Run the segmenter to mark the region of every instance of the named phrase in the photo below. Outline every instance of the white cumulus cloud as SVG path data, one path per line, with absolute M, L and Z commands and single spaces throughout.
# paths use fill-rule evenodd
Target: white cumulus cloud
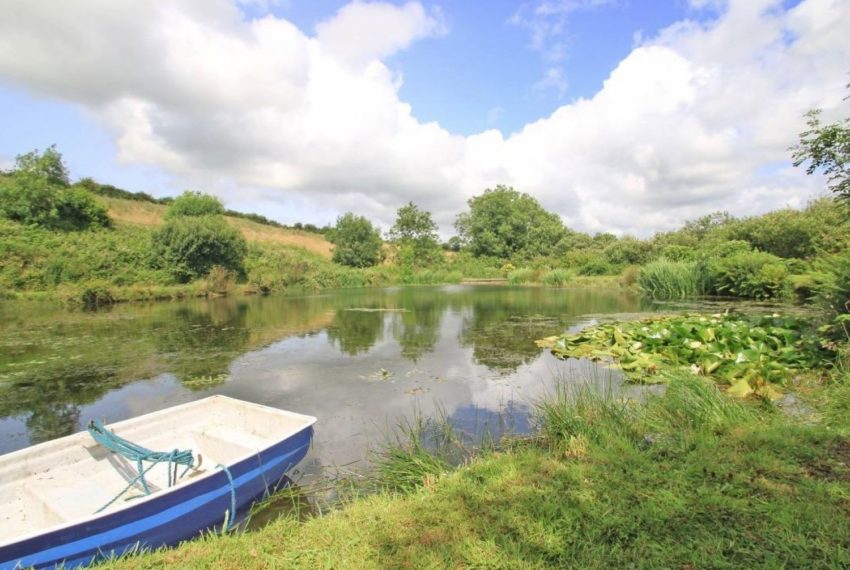
M 390 226 L 397 208 L 410 200 L 433 212 L 446 235 L 468 198 L 502 182 L 532 194 L 576 229 L 640 234 L 674 227 L 686 220 L 719 208 L 741 215 L 804 202 L 823 182 L 788 167 L 788 149 L 804 126 L 802 115 L 810 107 L 840 108 L 850 60 L 850 4 L 841 0 L 805 0 L 789 10 L 777 0 L 730 0 L 713 22 L 681 21 L 642 42 L 615 68 L 596 95 L 563 106 L 507 138 L 495 130 L 466 137 L 452 134 L 436 123 L 421 123 L 398 94 L 402 78 L 385 63 L 388 57 L 424 39 L 450 33 L 440 12 L 412 1 L 402 5 L 354 1 L 317 26 L 313 34 L 271 14 L 251 20 L 231 0 L 78 0 L 58 7 L 48 2 L 11 1 L 0 4 L 0 81 L 37 94 L 79 104 L 113 133 L 121 161 L 157 165 L 187 185 L 217 193 L 230 203 L 261 204 L 263 214 L 295 204 L 314 209 L 320 224 L 349 209 Z M 552 9 L 575 4 L 551 2 Z

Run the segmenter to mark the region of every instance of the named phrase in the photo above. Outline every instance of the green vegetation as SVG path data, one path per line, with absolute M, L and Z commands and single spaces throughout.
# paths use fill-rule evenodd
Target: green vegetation
M 185 216 L 193 217 L 222 215 L 226 212 L 221 201 L 216 197 L 198 192 L 186 191 L 171 202 L 165 216 L 166 221 L 170 220 L 176 217 Z
M 819 365 L 823 367 L 834 359 L 834 354 L 822 349 L 814 334 L 805 334 L 806 322 L 788 317 L 773 316 L 749 317 L 736 314 L 719 315 L 681 315 L 649 318 L 631 322 L 602 324 L 586 329 L 579 333 L 546 338 L 537 341 L 538 346 L 549 348 L 558 358 L 610 359 L 632 381 L 643 383 L 663 382 L 665 378 L 659 371 L 681 369 L 733 386 L 730 392 L 744 396 L 755 393 L 771 397 L 779 394 L 773 385 L 786 385 L 794 376 Z
M 526 259 L 549 254 L 554 246 L 561 238 L 565 231 L 564 227 L 558 216 L 547 211 L 531 196 L 501 185 L 493 189 L 487 189 L 482 195 L 471 198 L 468 202 L 470 212 L 461 214 L 457 218 L 456 227 L 465 246 L 476 256 L 488 256 L 504 259 L 522 258 Z
M 671 375 L 664 395 L 646 397 L 641 404 L 617 394 L 561 385 L 555 394 L 537 404 L 539 431 L 531 438 L 504 441 L 499 451 L 476 451 L 472 460 L 453 470 L 417 437 L 390 445 L 378 468 L 385 491 L 345 501 L 341 508 L 300 522 L 293 513 L 257 531 L 219 536 L 209 535 L 178 548 L 106 563 L 105 568 L 216 567 L 381 568 L 464 567 L 509 568 L 637 568 L 842 567 L 850 564 L 850 552 L 846 540 L 850 525 L 846 513 L 850 480 L 847 409 L 850 393 L 845 382 L 813 388 L 809 400 L 822 420 L 796 419 L 764 401 L 743 402 L 729 398 L 712 385 L 691 376 Z
M 382 242 L 379 230 L 375 228 L 369 220 L 364 217 L 355 215 L 349 212 L 338 218 L 335 226 L 328 236 L 329 241 L 335 245 L 333 252 L 333 260 L 337 263 L 352 267 L 371 267 L 377 265 L 382 259 Z
M 654 299 L 681 299 L 696 296 L 705 293 L 704 281 L 701 277 L 702 272 L 696 261 L 676 261 L 663 257 L 644 265 L 640 270 L 637 283 L 641 290 Z
M 169 219 L 164 226 L 156 231 L 152 237 L 152 246 L 156 266 L 170 272 L 177 282 L 186 283 L 205 276 L 215 265 L 240 273 L 244 273 L 243 262 L 248 249 L 245 240 L 238 232 L 227 224 L 221 216 L 181 216 Z
M 69 186 L 67 169 L 55 147 L 51 147 L 41 153 L 36 150 L 17 157 L 15 169 L 7 176 L 0 177 L 0 216 L 28 225 L 36 225 L 64 231 L 87 229 L 91 227 L 108 227 L 109 223 L 105 207 L 96 200 L 93 195 L 81 188 Z
M 333 229 L 297 224 L 298 228 L 325 234 L 329 242 L 309 243 L 295 239 L 249 247 L 231 227 L 237 227 L 248 240 L 258 241 L 258 232 L 223 221 L 222 215 L 237 216 L 268 225 L 281 225 L 255 214 L 229 212 L 216 197 L 189 191 L 174 199 L 155 199 L 144 193 L 131 193 L 87 179 L 70 186 L 68 172 L 55 148 L 19 155 L 15 171 L 0 175 L 0 215 L 11 223 L 62 233 L 63 238 L 21 229 L 34 243 L 10 238 L 0 246 L 12 262 L 0 271 L 7 286 L 5 297 L 32 291 L 54 296 L 59 285 L 95 291 L 94 296 L 105 301 L 136 297 L 113 289 L 189 286 L 194 294 L 212 289 L 266 292 L 323 288 L 459 282 L 464 279 L 504 279 L 514 285 L 582 286 L 589 282 L 632 288 L 653 299 L 681 299 L 702 295 L 764 300 L 815 302 L 836 307 L 830 295 L 849 289 L 847 264 L 850 242 L 850 216 L 830 198 L 815 199 L 802 210 L 786 209 L 741 219 L 724 212 L 715 212 L 687 222 L 682 228 L 643 239 L 606 233 L 591 235 L 565 228 L 559 216 L 545 210 L 532 196 L 500 185 L 468 200 L 469 209 L 456 217 L 457 232 L 440 247 L 433 215 L 411 202 L 398 209 L 396 220 L 383 244 L 379 230 L 367 219 L 349 212 L 338 218 Z M 796 165 L 809 161 L 808 172 L 825 171 L 837 196 L 846 199 L 848 120 L 822 126 L 815 111 L 792 154 Z M 116 227 L 92 193 L 134 200 L 170 204 L 164 226 L 148 234 Z M 103 274 L 98 264 L 111 254 L 88 251 L 114 239 L 98 234 L 114 232 L 138 241 L 121 244 L 135 253 L 116 259 L 112 276 Z M 138 219 L 118 218 L 124 223 L 158 224 L 160 213 L 148 211 Z M 69 240 L 84 251 L 70 253 L 64 244 L 52 252 L 41 249 L 41 244 Z M 333 265 L 292 248 L 294 243 L 332 256 Z M 207 276 L 215 266 L 232 273 L 224 280 Z M 72 238 L 68 229 L 84 233 Z
M 397 246 L 397 263 L 408 272 L 418 268 L 431 266 L 440 261 L 442 257 L 438 240 L 437 227 L 429 212 L 421 210 L 411 202 L 398 210 L 396 222 L 390 230 L 388 235 L 390 242 Z
M 808 119 L 807 124 L 809 129 L 801 134 L 798 144 L 792 147 L 793 153 L 794 165 L 799 166 L 807 162 L 809 163 L 806 169 L 807 174 L 812 174 L 821 170 L 828 178 L 830 190 L 835 193 L 837 198 L 843 201 L 850 199 L 850 117 L 824 126 L 820 121 L 820 109 L 813 109 L 807 115 Z

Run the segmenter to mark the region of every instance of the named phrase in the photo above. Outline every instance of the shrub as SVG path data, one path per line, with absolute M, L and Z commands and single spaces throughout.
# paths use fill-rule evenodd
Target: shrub
M 225 211 L 223 204 L 217 197 L 199 192 L 186 191 L 172 201 L 165 215 L 165 219 L 168 220 L 181 216 L 189 216 L 193 217 L 217 215 L 223 215 Z
M 564 286 L 572 280 L 573 274 L 571 270 L 560 268 L 562 269 L 555 269 L 545 273 L 542 279 L 542 283 L 547 286 L 560 287 Z
M 159 266 L 169 271 L 180 282 L 184 283 L 207 275 L 215 264 L 242 274 L 243 270 L 243 263 L 247 250 L 245 239 L 220 216 L 210 216 L 192 217 L 183 216 L 169 219 L 165 225 L 153 234 L 152 245 Z
M 624 269 L 620 277 L 619 282 L 620 286 L 625 287 L 630 287 L 637 283 L 639 279 L 640 273 L 640 267 L 636 265 L 630 265 Z
M 507 278 L 508 282 L 512 285 L 519 285 L 532 282 L 534 281 L 535 271 L 528 267 L 515 270 L 508 273 Z
M 850 249 L 846 251 L 817 260 L 815 265 L 818 272 L 812 276 L 815 282 L 812 286 L 814 300 L 820 305 L 833 310 L 838 313 L 850 313 L 850 272 Z
M 355 215 L 349 212 L 338 218 L 335 226 L 328 236 L 329 240 L 335 245 L 332 256 L 334 262 L 353 267 L 369 267 L 377 265 L 382 259 L 382 247 L 383 243 L 379 231 L 364 217 Z
M 780 297 L 783 293 L 786 285 L 788 273 L 787 269 L 780 259 L 772 254 L 754 251 L 750 252 L 740 253 L 713 261 L 710 265 L 710 277 L 712 290 L 717 294 L 748 298 L 763 299 Z
M 645 265 L 640 272 L 638 280 L 639 287 L 644 294 L 656 299 L 686 298 L 704 293 L 705 286 L 700 264 L 690 261 L 674 261 L 662 258 Z
M 46 178 L 39 177 L 26 173 L 17 173 L 11 176 L 0 179 L 0 214 L 9 219 L 23 223 L 64 230 L 81 230 L 91 227 L 108 227 L 110 223 L 106 209 L 92 194 L 79 187 L 69 188 L 51 182 Z
M 589 276 L 608 275 L 616 272 L 616 269 L 604 259 L 600 258 L 591 258 L 582 265 L 581 266 L 578 271 L 580 275 Z
M 663 248 L 660 256 L 670 261 L 694 261 L 696 257 L 696 253 L 693 247 L 689 247 L 680 245 L 668 245 Z
M 211 293 L 217 295 L 226 295 L 234 289 L 236 282 L 237 275 L 235 271 L 231 270 L 219 265 L 214 265 L 210 270 L 204 280 L 203 287 L 207 293 Z
M 51 225 L 57 229 L 70 230 L 78 230 L 95 227 L 104 228 L 109 227 L 111 222 L 108 216 L 106 207 L 97 200 L 94 195 L 87 191 L 76 187 L 62 189 L 58 194 L 55 201 L 56 216 L 55 220 Z

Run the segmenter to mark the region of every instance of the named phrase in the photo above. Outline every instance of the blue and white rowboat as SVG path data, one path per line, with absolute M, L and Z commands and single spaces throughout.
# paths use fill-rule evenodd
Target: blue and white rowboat
M 286 473 L 304 458 L 310 447 L 316 418 L 220 396 L 214 396 L 105 426 L 120 437 L 156 451 L 192 450 L 195 465 L 169 488 L 167 463 L 154 465 L 144 476 L 151 494 L 145 494 L 141 481 L 135 481 L 125 493 L 120 494 L 137 476 L 136 463 L 106 449 L 83 432 L 0 456 L 0 570 L 31 567 L 50 568 L 60 564 L 65 568 L 84 566 L 100 559 L 138 549 L 172 545 L 197 535 L 199 531 L 234 520 L 233 505 L 238 513 L 283 481 Z

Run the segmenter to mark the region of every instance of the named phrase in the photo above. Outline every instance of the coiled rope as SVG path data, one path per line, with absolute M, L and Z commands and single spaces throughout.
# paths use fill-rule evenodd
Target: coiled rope
M 137 481 L 141 483 L 146 495 L 150 495 L 151 491 L 145 478 L 146 473 L 156 465 L 163 462 L 168 462 L 168 487 L 172 486 L 194 466 L 194 458 L 191 450 L 175 450 L 168 452 L 156 452 L 122 438 L 104 427 L 102 423 L 96 420 L 91 420 L 88 425 L 88 430 L 92 438 L 107 449 L 128 459 L 136 462 L 137 474 L 127 485 L 127 486 L 107 503 L 94 513 L 99 513 L 108 507 L 135 485 Z M 177 470 L 180 465 L 186 466 L 183 472 L 178 476 Z M 150 466 L 144 467 L 143 462 L 150 462 Z

